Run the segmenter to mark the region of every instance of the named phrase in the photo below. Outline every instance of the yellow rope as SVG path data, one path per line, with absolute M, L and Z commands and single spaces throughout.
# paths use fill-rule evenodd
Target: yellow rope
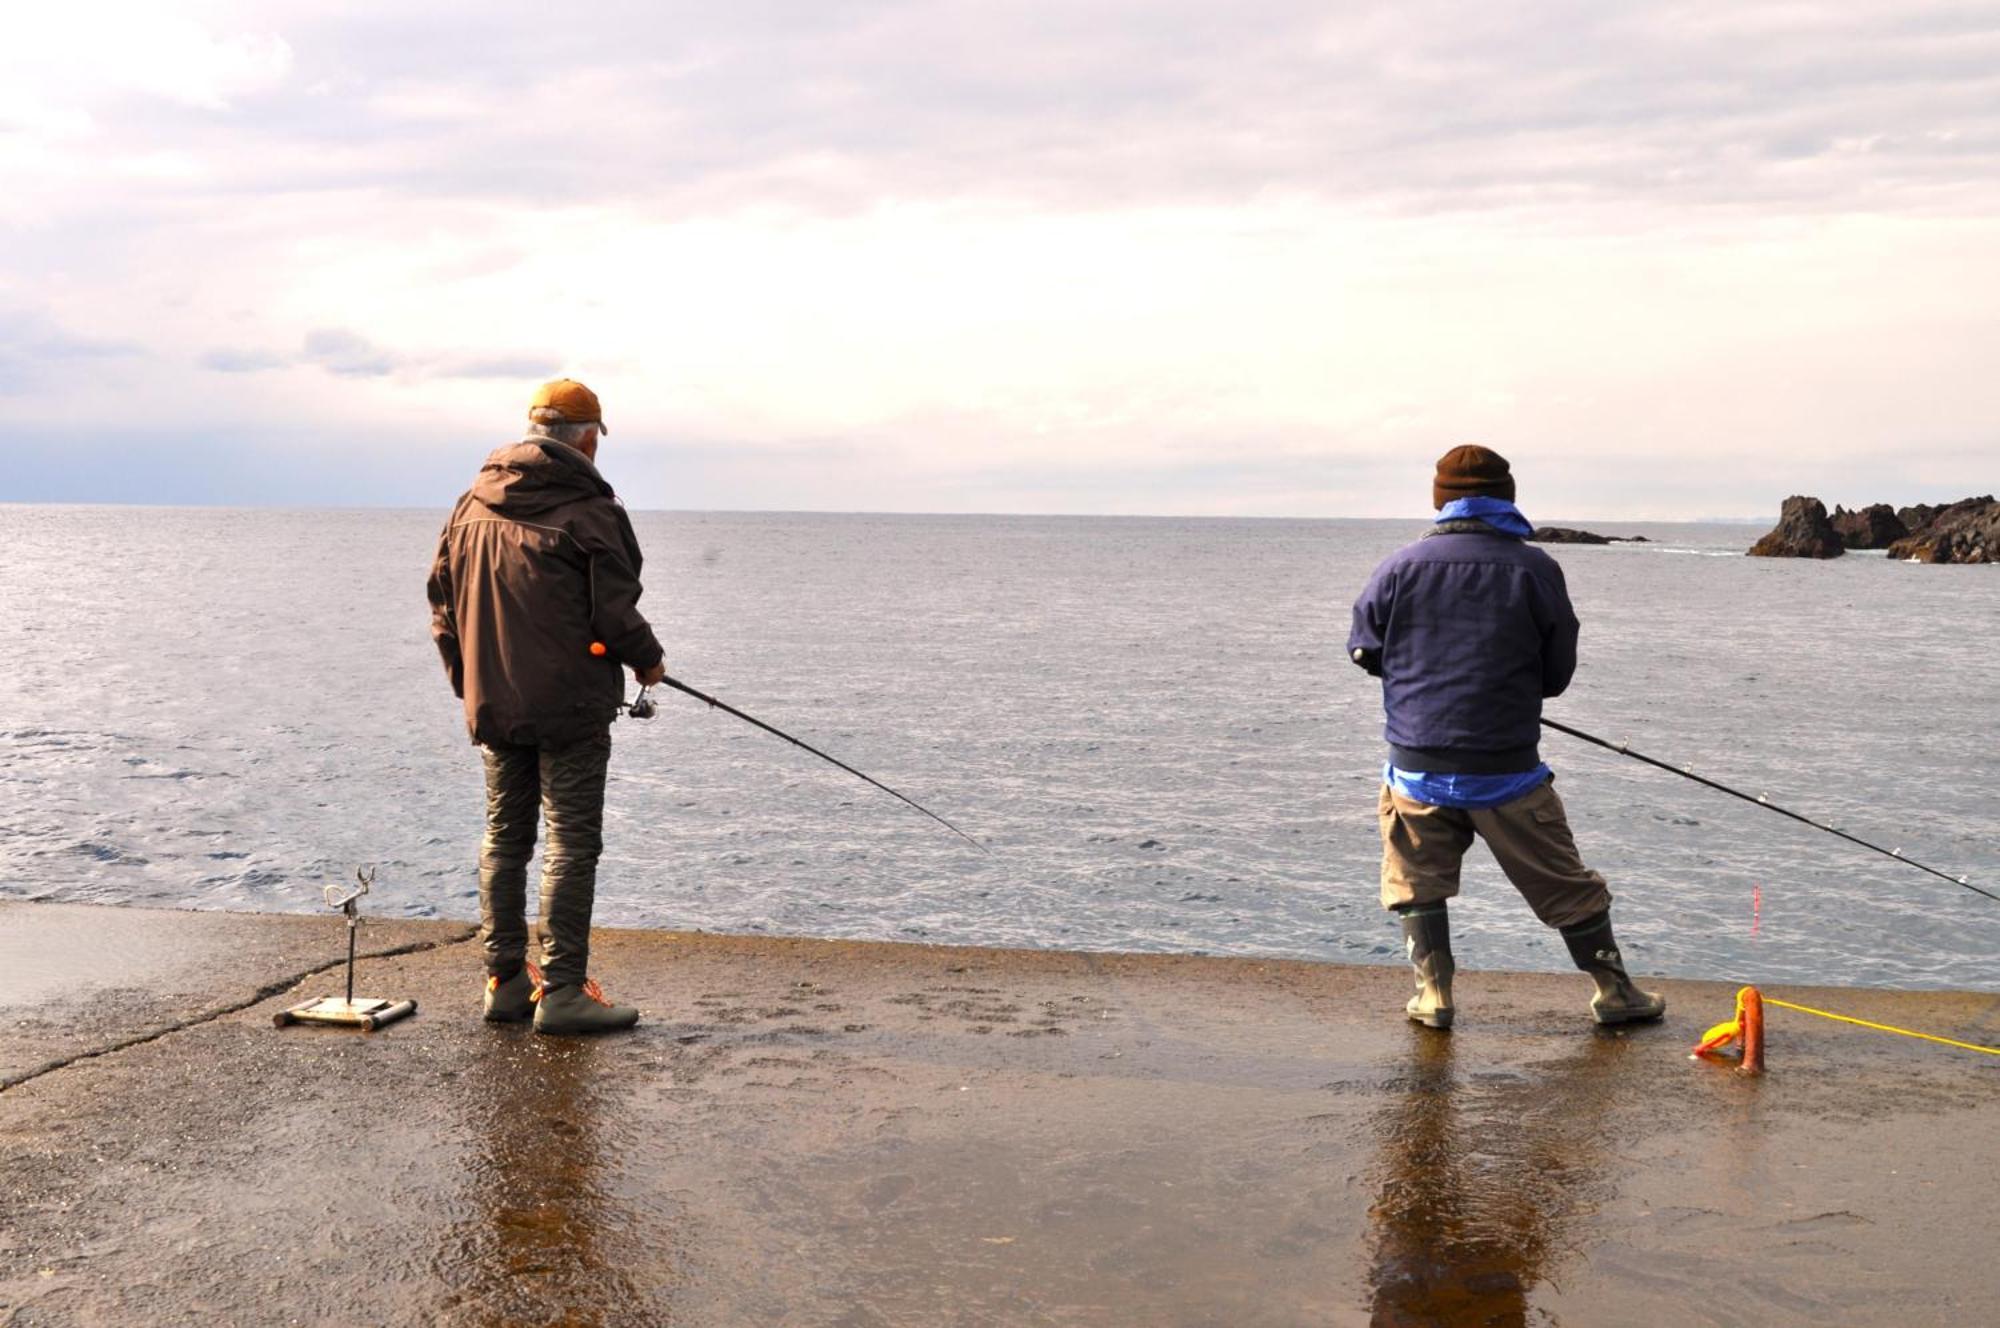
M 1910 1037 L 1990 1055 L 2000 1055 L 2000 1047 L 1984 1046 L 1837 1014 L 1766 996 L 1762 1000 L 1767 1004 L 1884 1032 Z

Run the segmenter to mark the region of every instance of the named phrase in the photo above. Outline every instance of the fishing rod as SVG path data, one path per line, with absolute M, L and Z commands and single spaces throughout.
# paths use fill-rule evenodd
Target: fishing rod
M 1540 721 L 1544 726 L 1751 803 L 1831 834 L 1856 845 L 1895 859 L 2000 903 L 2000 896 L 1971 883 L 1965 875 L 1956 876 L 1905 857 L 1899 849 L 1889 849 L 1770 802 L 1765 795 L 1753 795 L 1696 774 L 1684 767 L 1675 766 L 1632 750 L 1625 744 L 1618 744 L 1544 717 Z
M 991 852 L 986 846 L 944 818 L 893 788 L 789 734 L 671 676 L 664 676 L 661 681 L 666 685 L 755 726 L 822 759 L 896 798 L 938 823 L 984 852 Z M 649 695 L 650 687 L 642 687 L 638 697 L 627 709 L 634 718 L 649 719 L 656 713 L 657 707 Z

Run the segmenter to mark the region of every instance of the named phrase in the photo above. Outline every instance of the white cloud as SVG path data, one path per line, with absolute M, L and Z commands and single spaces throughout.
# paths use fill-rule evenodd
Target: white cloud
M 18 57 L 0 67 L 0 161 L 17 185 L 0 202 L 0 295 L 87 340 L 140 343 L 114 391 L 87 395 L 107 429 L 170 416 L 190 374 L 233 372 L 231 404 L 249 430 L 306 414 L 330 431 L 426 425 L 427 439 L 512 425 L 528 382 L 558 370 L 583 375 L 618 405 L 621 443 L 647 437 L 743 450 L 747 465 L 664 461 L 637 481 L 636 501 L 764 505 L 1075 506 L 1141 494 L 1162 510 L 1393 511 L 1406 498 L 1368 466 L 1385 453 L 1417 464 L 1468 435 L 1562 467 L 1581 511 L 1762 509 L 1782 470 L 1958 455 L 1997 425 L 1990 375 L 2000 233 L 2000 5 L 1895 3 L 1468 7 L 1425 0 L 1327 10 L 1293 0 L 756 4 L 678 8 L 612 3 L 574 24 L 457 0 L 381 10 L 320 1 L 34 10 L 32 40 L 90 53 L 67 78 Z M 1708 466 L 1699 493 L 1633 492 L 1620 456 L 1727 459 L 1750 442 L 1758 467 Z
M 83 0 L 76 4 L 23 6 L 8 15 L 8 40 L 0 50 L 0 72 L 10 97 L 41 106 L 54 121 L 71 124 L 94 108 L 127 97 L 156 99 L 207 110 L 226 110 L 240 97 L 268 92 L 282 84 L 293 64 L 293 51 L 281 37 L 265 31 L 216 29 L 200 15 L 215 6 L 178 6 L 153 0 Z

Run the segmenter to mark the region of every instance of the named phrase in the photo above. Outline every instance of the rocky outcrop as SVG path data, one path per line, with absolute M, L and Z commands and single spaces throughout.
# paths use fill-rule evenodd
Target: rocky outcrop
M 1818 499 L 1797 495 L 1784 501 L 1779 524 L 1749 551 L 1752 556 L 1829 558 L 1841 555 L 1847 549 L 1886 549 L 1890 558 L 1931 563 L 2000 563 L 2000 502 L 1991 494 L 1942 505 L 1920 504 L 1893 510 L 1883 502 L 1853 511 L 1838 506 L 1830 519 Z
M 1889 547 L 1888 555 L 1893 559 L 1935 563 L 2000 563 L 2000 503 L 1990 496 L 1962 501 L 1940 510 L 1919 530 Z
M 1914 534 L 1930 523 L 1947 505 L 1916 504 L 1898 509 L 1896 515 L 1906 528 L 1906 532 Z
M 1878 503 L 1856 511 L 1837 506 L 1831 518 L 1831 523 L 1846 548 L 1852 550 L 1883 550 L 1912 532 L 1887 503 Z
M 1844 554 L 1846 547 L 1833 527 L 1822 502 L 1815 497 L 1793 496 L 1784 500 L 1778 524 L 1748 551 L 1750 556 L 1830 559 Z
M 1650 542 L 1645 536 L 1623 537 L 1607 536 L 1576 529 L 1556 527 L 1540 527 L 1535 529 L 1528 538 L 1535 542 L 1565 544 L 1600 545 L 1623 542 Z
M 1948 504 L 1920 504 L 1898 509 L 1897 516 L 1905 525 L 1910 536 L 1922 534 L 1925 528 L 1946 517 L 1963 510 L 1990 504 L 1996 501 L 1995 495 L 1989 494 L 1964 499 Z

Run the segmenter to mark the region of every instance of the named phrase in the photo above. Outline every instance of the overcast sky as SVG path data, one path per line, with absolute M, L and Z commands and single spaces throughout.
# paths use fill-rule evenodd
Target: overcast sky
M 1768 515 L 1793 491 L 1850 503 L 1959 497 L 2000 482 L 2000 3 L 1322 4 L 1277 0 L 696 3 L 63 3 L 10 10 L 0 74 L 0 396 L 10 435 L 0 500 L 445 505 L 518 422 L 537 382 L 567 372 L 599 390 L 611 429 L 601 463 L 632 507 L 1377 516 L 1426 511 L 1431 461 L 1456 442 L 1483 441 L 1512 457 L 1531 517 Z

